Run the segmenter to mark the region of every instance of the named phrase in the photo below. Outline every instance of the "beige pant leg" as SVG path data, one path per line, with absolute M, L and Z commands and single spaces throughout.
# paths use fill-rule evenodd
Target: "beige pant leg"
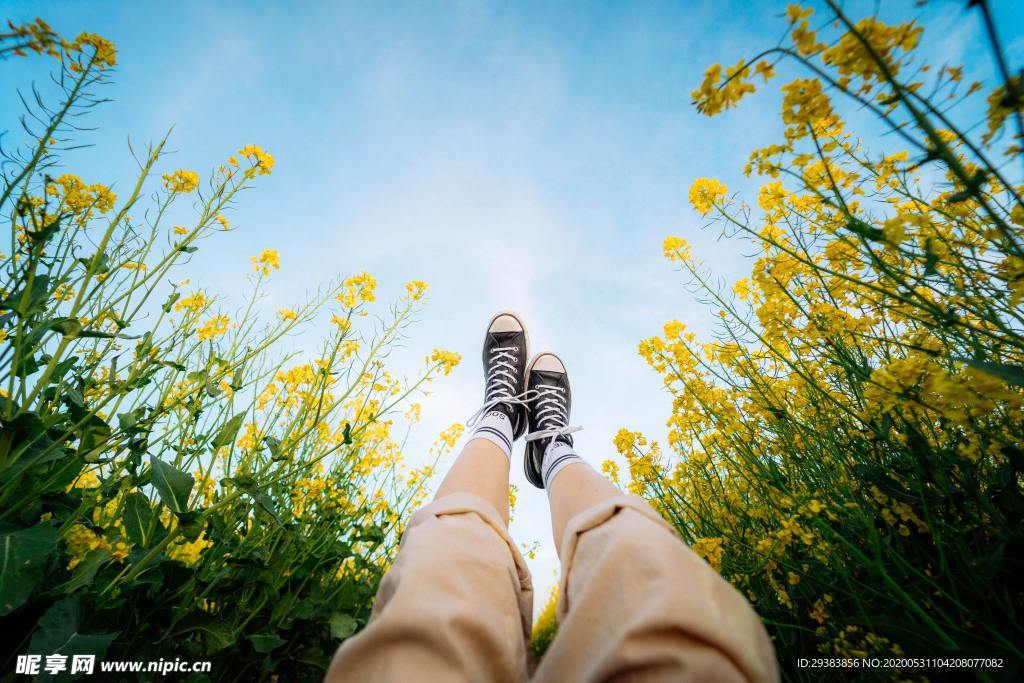
M 570 520 L 561 546 L 563 567 L 558 633 L 539 666 L 533 681 L 552 683 L 612 681 L 737 681 L 764 682 L 777 681 L 779 675 L 772 645 L 762 624 L 746 600 L 679 539 L 674 530 L 638 496 L 622 496 L 594 506 Z
M 406 530 L 395 563 L 382 580 L 369 624 L 363 631 L 345 641 L 334 656 L 325 680 L 334 683 L 345 681 L 372 683 L 469 681 L 490 682 L 523 681 L 527 678 L 526 655 L 532 616 L 532 589 L 528 569 L 493 506 L 476 496 L 458 492 L 435 501 L 414 513 Z

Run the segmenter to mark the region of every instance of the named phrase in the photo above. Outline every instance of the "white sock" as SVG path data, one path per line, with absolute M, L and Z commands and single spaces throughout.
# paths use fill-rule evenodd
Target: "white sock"
M 584 462 L 571 445 L 559 440 L 555 440 L 548 447 L 543 458 L 541 470 L 542 480 L 546 490 L 555 475 L 565 467 L 576 462 Z
M 491 410 L 484 415 L 476 425 L 471 434 L 471 439 L 481 438 L 490 441 L 499 447 L 506 456 L 511 460 L 511 452 L 513 440 L 513 432 L 511 422 L 506 414 L 498 410 Z

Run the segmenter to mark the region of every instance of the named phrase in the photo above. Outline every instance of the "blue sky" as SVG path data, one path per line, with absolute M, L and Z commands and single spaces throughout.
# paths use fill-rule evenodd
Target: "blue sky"
M 483 328 L 493 311 L 512 308 L 526 319 L 535 351 L 552 350 L 563 356 L 572 376 L 578 450 L 595 465 L 612 454 L 611 437 L 623 425 L 661 439 L 670 406 L 658 379 L 636 354 L 636 343 L 676 317 L 707 337 L 712 316 L 684 288 L 684 280 L 660 254 L 666 234 L 684 235 L 715 274 L 732 282 L 750 269 L 740 244 L 721 240 L 686 203 L 686 191 L 695 176 L 717 176 L 735 191 L 756 186 L 739 173 L 750 150 L 779 136 L 777 83 L 736 110 L 710 120 L 692 111 L 689 94 L 711 62 L 734 62 L 774 43 L 785 29 L 783 2 L 492 3 L 26 2 L 0 0 L 1 15 L 19 20 L 41 15 L 65 35 L 92 30 L 118 43 L 119 65 L 109 104 L 94 113 L 93 147 L 76 154 L 67 166 L 91 182 L 132 178 L 127 136 L 137 143 L 158 139 L 173 125 L 171 168 L 209 169 L 246 142 L 261 145 L 277 157 L 274 174 L 245 196 L 230 219 L 240 230 L 204 243 L 192 267 L 193 281 L 229 294 L 247 273 L 249 256 L 265 246 L 279 249 L 283 267 L 275 276 L 266 310 L 287 306 L 336 275 L 368 270 L 379 279 L 383 301 L 398 295 L 406 281 L 418 277 L 430 282 L 430 303 L 396 363 L 410 373 L 434 346 L 462 352 L 465 361 L 424 403 L 424 418 L 406 453 L 415 462 L 441 429 L 472 414 L 481 399 L 479 346 Z M 980 49 L 977 17 L 962 10 L 965 2 L 933 2 L 922 11 L 903 1 L 884 3 L 890 18 L 925 12 L 925 49 L 939 61 L 967 61 L 968 73 L 988 74 L 988 54 Z M 512 532 L 519 542 L 541 541 L 534 569 L 538 607 L 553 582 L 557 562 L 548 527 L 546 497 L 524 481 L 518 445 L 512 469 L 521 494 Z M 46 77 L 42 61 L 17 60 L 0 67 L 0 129 L 14 129 L 6 144 L 19 141 L 13 89 Z M 1024 56 L 1024 3 L 1002 0 L 993 5 L 1016 66 Z

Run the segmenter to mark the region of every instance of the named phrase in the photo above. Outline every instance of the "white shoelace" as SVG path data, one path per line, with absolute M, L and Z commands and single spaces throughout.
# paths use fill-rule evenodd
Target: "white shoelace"
M 491 395 L 493 390 L 493 398 L 488 401 L 467 420 L 466 424 L 468 428 L 472 428 L 480 419 L 496 406 L 503 403 L 510 405 L 520 404 L 525 405 L 536 392 L 526 391 L 515 395 L 515 387 L 518 371 L 515 364 L 518 359 L 513 354 L 519 351 L 518 345 L 509 347 L 496 347 L 492 350 L 491 363 L 491 371 L 489 375 L 485 395 Z
M 544 385 L 535 390 L 538 394 L 534 414 L 538 422 L 539 429 L 526 435 L 524 440 L 529 441 L 552 437 L 552 442 L 548 445 L 549 449 L 558 436 L 563 436 L 583 430 L 583 426 L 569 426 L 566 403 L 564 395 L 566 389 L 553 385 Z

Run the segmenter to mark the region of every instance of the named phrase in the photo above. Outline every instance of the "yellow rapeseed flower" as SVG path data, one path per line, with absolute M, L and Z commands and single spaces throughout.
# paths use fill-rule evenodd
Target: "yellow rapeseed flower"
M 343 292 L 336 297 L 339 302 L 346 308 L 353 308 L 361 302 L 373 302 L 375 298 L 376 280 L 369 272 L 362 272 L 345 280 L 343 284 Z
M 687 262 L 692 261 L 691 247 L 688 241 L 683 238 L 676 236 L 667 236 L 663 242 L 663 252 L 665 257 L 671 260 L 677 260 Z
M 206 297 L 202 291 L 196 291 L 195 293 L 181 298 L 175 303 L 174 308 L 175 311 L 197 312 L 205 308 L 211 303 L 210 299 Z
M 254 165 L 250 170 L 261 175 L 270 174 L 275 162 L 273 156 L 266 152 L 260 147 L 256 145 L 246 145 L 237 152 L 241 156 L 250 159 Z
M 222 335 L 229 329 L 230 323 L 230 318 L 225 315 L 214 315 L 207 320 L 197 331 L 198 337 L 201 341 L 209 340 Z
M 253 264 L 253 270 L 263 275 L 269 275 L 272 270 L 280 268 L 280 259 L 277 250 L 268 248 L 261 251 L 258 256 L 250 257 Z
M 461 361 L 461 356 L 457 353 L 449 351 L 436 349 L 427 358 L 427 363 L 439 363 L 442 368 L 445 375 L 448 375 L 451 371 Z
M 94 50 L 94 54 L 93 59 L 99 64 L 105 66 L 112 67 L 116 65 L 116 47 L 114 43 L 94 33 L 90 33 L 82 32 L 71 46 L 73 50 L 81 51 L 82 47 L 87 46 L 91 46 Z
M 699 178 L 694 181 L 689 191 L 689 200 L 692 206 L 702 215 L 707 215 L 714 208 L 716 204 L 720 204 L 725 197 L 727 192 L 726 186 L 719 181 L 711 178 Z
M 171 173 L 163 175 L 163 179 L 164 185 L 169 192 L 176 193 L 189 193 L 195 191 L 199 183 L 199 175 L 193 171 L 179 169 Z
M 427 283 L 421 280 L 414 280 L 406 284 L 407 299 L 414 301 L 421 299 L 428 287 Z

